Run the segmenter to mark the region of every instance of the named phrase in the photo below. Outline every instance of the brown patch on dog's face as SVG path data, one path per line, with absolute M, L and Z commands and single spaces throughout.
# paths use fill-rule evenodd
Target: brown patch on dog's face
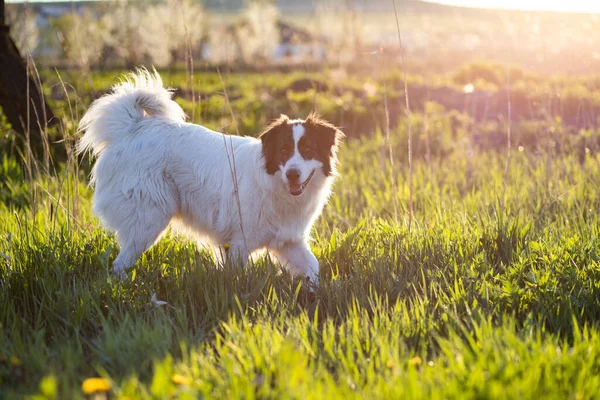
M 323 165 L 322 169 L 325 176 L 330 176 L 335 173 L 336 167 L 338 162 L 337 157 L 337 153 L 341 140 L 345 135 L 336 127 L 330 123 L 322 119 L 316 113 L 311 113 L 304 122 L 305 134 L 299 141 L 298 146 L 300 152 L 306 160 L 312 158 L 319 160 Z
M 268 174 L 273 175 L 295 155 L 294 164 L 302 161 L 297 156 L 306 161 L 315 160 L 320 162 L 322 171 L 325 176 L 330 176 L 334 174 L 337 163 L 337 152 L 340 142 L 344 135 L 338 128 L 322 119 L 312 112 L 305 121 L 297 120 L 290 121 L 287 116 L 282 115 L 268 127 L 260 137 L 262 144 L 262 150 L 265 161 L 265 168 Z
M 279 165 L 284 164 L 294 154 L 294 141 L 292 133 L 292 127 L 287 116 L 282 114 L 279 118 L 269 125 L 263 133 L 259 137 L 262 143 L 262 150 L 265 161 L 265 168 L 268 174 L 274 175 L 279 169 Z

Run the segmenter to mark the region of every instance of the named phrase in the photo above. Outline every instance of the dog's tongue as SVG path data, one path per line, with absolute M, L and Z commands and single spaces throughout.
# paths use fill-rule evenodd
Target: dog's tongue
M 297 195 L 301 193 L 302 189 L 302 184 L 298 183 L 299 184 L 289 184 L 289 188 L 290 194 L 295 195 Z

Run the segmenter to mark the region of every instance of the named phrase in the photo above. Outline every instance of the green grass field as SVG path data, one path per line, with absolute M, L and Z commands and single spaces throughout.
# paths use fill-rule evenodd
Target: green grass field
M 600 197 L 600 130 L 567 128 L 558 119 L 513 122 L 513 141 L 506 173 L 506 145 L 480 146 L 474 135 L 506 135 L 506 120 L 476 123 L 465 114 L 430 104 L 412 114 L 414 149 L 414 220 L 410 224 L 406 118 L 401 116 L 391 132 L 394 167 L 390 167 L 388 145 L 382 129 L 348 138 L 342 147 L 340 175 L 330 202 L 314 227 L 312 248 L 321 265 L 320 288 L 314 293 L 264 257 L 246 270 L 217 270 L 209 252 L 180 237 L 168 236 L 142 257 L 127 281 L 119 282 L 108 273 L 118 250 L 115 240 L 91 214 L 91 189 L 86 185 L 90 161 L 70 159 L 46 170 L 41 160 L 40 173 L 31 178 L 19 155 L 3 155 L 0 172 L 0 398 L 86 398 L 81 385 L 87 377 L 103 377 L 110 382 L 109 398 L 382 398 L 446 399 L 450 398 L 587 399 L 600 394 L 600 252 L 598 248 Z M 335 106 L 344 108 L 344 93 L 294 92 L 284 90 L 294 75 L 249 80 L 233 76 L 227 83 L 236 124 L 242 133 L 256 134 L 273 113 L 284 111 L 297 116 L 316 106 L 337 123 L 350 123 L 350 115 L 370 115 L 370 109 L 346 109 L 341 122 Z M 81 78 L 62 76 L 79 91 L 63 97 L 55 72 L 46 71 L 48 92 L 67 132 L 72 132 L 94 92 L 103 92 L 114 80 L 114 74 Z M 185 98 L 177 99 L 195 119 L 215 128 L 230 126 L 229 111 L 216 76 L 198 74 L 198 90 L 214 94 L 193 107 Z M 257 86 L 267 93 L 283 90 L 281 103 L 262 98 Z M 378 95 L 369 104 L 382 115 L 381 86 L 375 85 Z M 346 79 L 346 86 L 364 79 L 356 76 Z

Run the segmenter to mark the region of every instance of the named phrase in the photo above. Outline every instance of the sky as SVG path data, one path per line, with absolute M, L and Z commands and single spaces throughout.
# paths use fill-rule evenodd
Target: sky
M 426 0 L 432 2 L 452 5 L 482 8 L 515 9 L 524 10 L 541 10 L 564 11 L 585 12 L 600 13 L 600 0 Z
M 461 6 L 480 8 L 515 9 L 526 10 L 541 10 L 564 11 L 585 12 L 600 13 L 600 0 L 424 0 L 430 2 Z M 22 2 L 25 0 L 5 0 L 8 2 Z M 32 1 L 57 1 L 55 0 L 29 0 Z

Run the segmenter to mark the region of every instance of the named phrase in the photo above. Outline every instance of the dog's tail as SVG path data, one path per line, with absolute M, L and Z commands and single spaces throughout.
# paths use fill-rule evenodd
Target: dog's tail
M 80 122 L 78 132 L 84 132 L 77 146 L 77 153 L 92 151 L 96 156 L 106 149 L 110 144 L 120 140 L 124 140 L 135 131 L 135 124 L 146 118 L 157 118 L 180 122 L 185 121 L 185 116 L 181 107 L 171 99 L 172 92 L 164 87 L 160 76 L 155 70 L 151 73 L 144 69 L 139 69 L 136 73 L 132 73 L 124 80 L 113 87 L 110 93 L 94 101 Z

